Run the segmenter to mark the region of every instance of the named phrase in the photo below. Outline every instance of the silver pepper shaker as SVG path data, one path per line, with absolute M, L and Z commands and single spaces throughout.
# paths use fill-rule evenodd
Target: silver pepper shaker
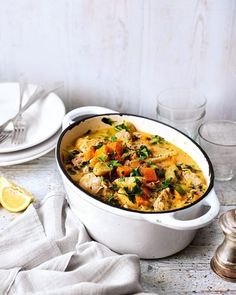
M 224 233 L 225 237 L 223 242 L 217 249 L 214 256 L 211 261 L 211 267 L 215 273 L 224 279 L 232 282 L 236 282 L 236 210 L 232 209 L 221 215 L 220 220 L 220 225 Z

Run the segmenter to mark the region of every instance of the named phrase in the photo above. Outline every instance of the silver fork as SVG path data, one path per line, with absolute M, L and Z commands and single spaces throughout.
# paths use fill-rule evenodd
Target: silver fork
M 26 134 L 27 124 L 25 120 L 20 112 L 22 108 L 23 97 L 24 95 L 26 84 L 26 82 L 21 80 L 20 81 L 19 85 L 20 89 L 20 95 L 19 110 L 18 112 L 20 113 L 13 122 L 14 130 L 13 128 L 12 138 L 11 142 L 14 144 L 22 144 L 25 140 Z
M 29 99 L 26 103 L 16 115 L 8 120 L 0 126 L 0 143 L 4 142 L 12 133 L 14 129 L 14 124 L 15 120 L 33 104 L 37 101 L 37 100 L 46 98 L 50 93 L 59 89 L 63 87 L 64 84 L 61 82 L 57 82 L 50 85 L 48 85 L 45 90 L 42 86 L 37 87 L 36 89 Z M 9 131 L 5 129 L 11 124 L 13 125 L 13 129 L 9 130 Z
M 41 88 L 43 87 L 37 87 L 36 89 L 25 105 L 22 107 L 21 108 L 13 118 L 11 118 L 4 123 L 0 126 L 0 144 L 7 140 L 13 133 L 14 131 L 14 125 L 16 122 L 19 116 L 25 111 L 33 104 L 39 99 L 43 98 L 45 93 L 45 91 Z M 6 130 L 6 128 L 11 124 L 12 126 L 10 130 Z
M 14 129 L 12 139 L 12 143 L 16 145 L 21 144 L 25 141 L 26 134 L 27 128 L 27 124 L 25 120 L 22 116 L 23 115 L 19 115 L 19 116 L 14 125 Z

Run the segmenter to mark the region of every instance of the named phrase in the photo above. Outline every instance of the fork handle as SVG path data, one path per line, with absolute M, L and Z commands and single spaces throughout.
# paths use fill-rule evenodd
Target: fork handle
M 18 117 L 22 115 L 28 108 L 38 100 L 42 98 L 45 98 L 47 96 L 44 90 L 40 90 L 39 93 L 36 89 L 37 93 L 35 93 L 31 96 L 27 102 L 20 110 L 16 115 L 7 121 L 4 125 L 7 126 L 12 120 L 13 122 L 18 119 Z
M 63 83 L 55 83 L 55 87 L 49 88 L 49 90 L 44 90 L 41 86 L 41 90 L 36 89 L 34 93 L 31 96 L 25 105 L 18 111 L 16 115 L 8 120 L 0 126 L 0 132 L 5 129 L 8 124 L 12 121 L 14 121 L 23 113 L 33 104 L 39 99 L 41 99 L 47 97 L 50 93 L 63 87 Z
M 48 90 L 40 89 L 38 92 L 37 88 L 34 93 L 29 99 L 26 104 L 22 107 L 20 111 L 16 116 L 20 115 L 24 112 L 33 104 L 39 99 L 41 99 L 45 98 L 52 92 L 62 87 L 62 84 L 59 84 L 53 88 Z

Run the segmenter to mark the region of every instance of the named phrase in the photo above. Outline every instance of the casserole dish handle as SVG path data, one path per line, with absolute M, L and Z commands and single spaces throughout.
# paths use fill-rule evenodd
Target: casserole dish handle
M 73 110 L 69 112 L 64 116 L 62 124 L 63 130 L 67 127 L 73 123 L 77 120 L 80 119 L 94 115 L 104 114 L 109 113 L 118 113 L 118 112 L 107 108 L 96 106 L 87 106 L 83 107 L 80 107 Z
M 152 223 L 164 226 L 172 229 L 181 230 L 192 230 L 201 228 L 205 226 L 211 222 L 218 214 L 220 209 L 220 204 L 213 188 L 208 195 L 209 196 L 206 196 L 201 205 L 205 206 L 209 206 L 210 208 L 208 211 L 201 216 L 194 219 L 183 220 L 183 215 L 181 220 L 181 211 L 172 212 L 170 213 L 158 214 L 158 217 L 154 215 L 148 215 L 144 216 L 145 219 Z M 188 210 L 187 207 L 186 210 Z

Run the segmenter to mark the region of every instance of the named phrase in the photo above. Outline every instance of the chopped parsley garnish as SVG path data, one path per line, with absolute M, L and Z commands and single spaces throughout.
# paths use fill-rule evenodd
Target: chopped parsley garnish
M 112 160 L 114 159 L 117 153 L 115 151 L 111 151 L 113 152 L 108 153 L 109 158 Z
M 130 201 L 134 203 L 135 201 L 135 195 L 140 195 L 142 194 L 142 190 L 139 186 L 135 185 L 132 190 L 129 190 L 128 187 L 124 187 L 124 189 Z
M 154 145 L 155 144 L 161 143 L 159 144 L 161 144 L 165 142 L 165 139 L 163 137 L 156 135 L 152 137 L 150 143 Z
M 69 151 L 68 152 L 66 158 L 66 163 L 68 163 L 68 165 L 71 161 L 72 160 L 74 159 L 77 154 L 79 154 L 79 151 L 77 150 L 71 150 Z
M 106 155 L 102 155 L 99 157 L 97 158 L 103 162 L 105 162 L 107 158 L 107 156 Z
M 172 186 L 172 178 L 168 178 L 168 179 L 161 183 L 162 184 L 158 187 L 157 191 L 160 191 L 167 188 Z
M 111 193 L 107 200 L 108 203 L 112 203 L 110 202 L 114 199 L 114 195 L 112 194 Z
M 182 164 L 178 164 L 177 162 L 176 167 L 181 170 L 182 170 Z
M 125 177 L 122 177 L 117 179 L 119 180 L 117 181 L 121 182 L 125 181 Z
M 177 185 L 176 187 L 175 185 L 175 189 L 181 196 L 182 194 L 182 196 L 186 194 L 186 193 L 182 186 L 181 185 Z
M 189 169 L 191 172 L 195 173 L 199 171 L 200 170 L 196 169 L 193 165 L 185 165 L 185 168 Z
M 118 187 L 116 184 L 113 184 L 111 188 L 112 190 L 117 191 L 118 191 L 119 188 Z
M 135 177 L 135 182 L 137 185 L 141 185 L 142 183 L 139 178 Z
M 148 166 L 149 167 L 156 168 L 156 165 L 153 164 L 151 160 L 150 160 L 146 162 Z
M 113 142 L 117 141 L 117 137 L 113 135 L 112 137 L 111 135 L 111 141 Z
M 165 169 L 161 168 L 161 169 L 156 168 L 155 171 L 158 178 L 162 178 L 165 177 Z
M 103 142 L 100 142 L 93 148 L 97 149 L 101 148 L 103 146 Z
M 111 160 L 109 164 L 107 165 L 111 168 L 118 167 L 122 165 L 116 160 Z
M 123 152 L 124 153 L 129 153 L 131 150 L 126 146 L 125 145 Z
M 139 168 L 135 168 L 131 171 L 130 176 L 141 176 L 141 174 L 139 170 Z
M 147 158 L 151 155 L 151 151 L 144 145 L 141 145 L 139 149 L 138 151 L 137 149 L 137 154 L 140 159 L 143 160 Z
M 123 129 L 127 131 L 129 131 L 129 128 L 123 123 L 119 125 L 117 125 L 113 128 L 117 131 L 121 131 Z
M 110 125 L 111 125 L 116 121 L 111 120 L 110 118 L 104 117 L 102 119 L 103 124 L 104 123 Z
M 113 194 L 110 194 L 107 200 L 107 203 L 116 207 L 121 207 L 119 201 L 115 198 Z
M 181 172 L 178 170 L 174 170 L 175 177 L 179 180 L 181 179 Z

